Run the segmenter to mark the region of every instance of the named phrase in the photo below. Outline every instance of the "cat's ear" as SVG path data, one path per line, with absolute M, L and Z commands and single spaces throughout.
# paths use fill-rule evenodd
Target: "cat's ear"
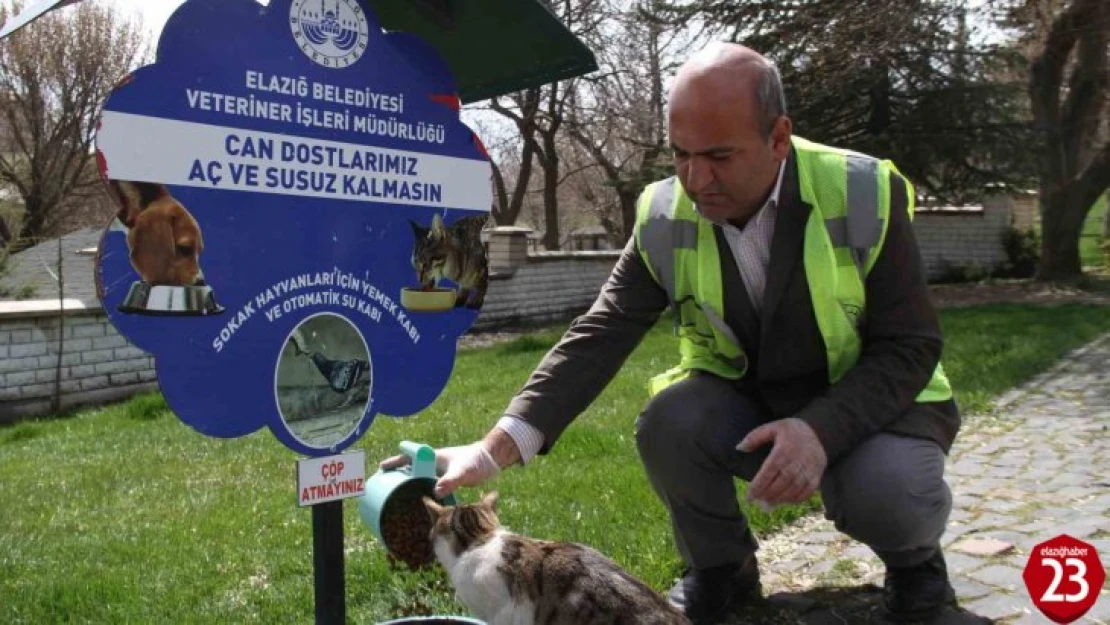
M 434 214 L 431 226 L 431 231 L 438 233 L 446 230 L 443 220 L 439 213 Z
M 496 491 L 492 491 L 483 496 L 481 500 L 482 504 L 488 507 L 492 510 L 496 512 L 499 499 L 499 493 Z
M 412 220 L 408 220 L 411 227 L 415 236 L 419 239 L 423 238 L 427 234 L 428 230 L 419 224 Z
M 435 521 L 443 512 L 445 508 L 430 497 L 424 496 L 422 499 L 426 510 L 433 521 Z

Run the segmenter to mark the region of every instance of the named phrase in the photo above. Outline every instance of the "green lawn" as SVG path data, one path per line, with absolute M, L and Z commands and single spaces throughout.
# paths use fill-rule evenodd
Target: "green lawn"
M 1080 253 L 1083 266 L 1104 266 L 1104 254 L 1101 248 L 1104 239 L 1103 235 L 1108 204 L 1108 198 L 1110 194 L 1104 193 L 1100 200 L 1096 203 L 1089 213 L 1084 223 L 1080 241 Z
M 93 622 L 98 623 L 262 623 L 311 622 L 313 610 L 311 511 L 295 507 L 295 456 L 266 431 L 237 440 L 216 440 L 192 432 L 168 412 L 157 394 L 112 407 L 82 412 L 68 418 L 0 427 L 0 620 L 5 623 Z M 502 494 L 502 520 L 512 528 L 537 537 L 581 541 L 603 550 L 656 588 L 664 589 L 679 569 L 664 511 L 651 492 L 636 457 L 631 427 L 650 375 L 672 363 L 673 345 L 662 323 L 630 360 L 623 374 L 562 439 L 555 453 L 524 470 L 506 471 L 495 484 Z M 965 410 L 984 410 L 992 397 L 1046 367 L 1065 352 L 1110 329 L 1106 308 L 1073 305 L 1054 308 L 999 306 L 945 311 L 942 316 L 948 337 L 946 365 Z M 558 334 L 549 330 L 498 347 L 462 352 L 452 381 L 438 401 L 422 415 L 404 420 L 381 418 L 358 444 L 372 462 L 394 452 L 400 439 L 412 439 L 436 445 L 468 442 L 482 435 Z M 352 501 L 345 506 L 348 616 L 354 622 L 372 622 L 409 613 L 462 613 L 439 571 L 419 574 L 391 572 L 381 549 L 361 523 Z M 756 530 L 766 533 L 805 512 L 805 507 L 780 510 L 775 518 L 751 511 Z M 466 490 L 461 497 L 472 501 L 479 493 Z

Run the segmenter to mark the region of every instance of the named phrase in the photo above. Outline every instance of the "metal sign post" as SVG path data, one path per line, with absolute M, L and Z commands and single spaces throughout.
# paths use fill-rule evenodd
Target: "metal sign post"
M 313 530 L 314 570 L 315 622 L 320 625 L 342 625 L 346 623 L 343 509 L 343 501 L 326 502 L 312 507 Z

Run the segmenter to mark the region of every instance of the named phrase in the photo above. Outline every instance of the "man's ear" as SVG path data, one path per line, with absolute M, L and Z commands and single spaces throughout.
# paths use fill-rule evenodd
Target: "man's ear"
M 788 157 L 791 149 L 792 123 L 789 117 L 783 115 L 776 120 L 771 130 L 771 144 L 772 150 L 776 158 L 781 161 L 785 161 Z

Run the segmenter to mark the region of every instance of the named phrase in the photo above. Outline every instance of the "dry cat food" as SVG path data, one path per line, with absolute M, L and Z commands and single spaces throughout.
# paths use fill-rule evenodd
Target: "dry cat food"
M 391 556 L 415 569 L 424 567 L 432 563 L 435 558 L 429 536 L 432 526 L 432 521 L 421 497 L 432 496 L 434 480 L 412 480 L 403 484 L 393 492 L 387 501 L 381 513 L 380 524 L 382 539 Z

